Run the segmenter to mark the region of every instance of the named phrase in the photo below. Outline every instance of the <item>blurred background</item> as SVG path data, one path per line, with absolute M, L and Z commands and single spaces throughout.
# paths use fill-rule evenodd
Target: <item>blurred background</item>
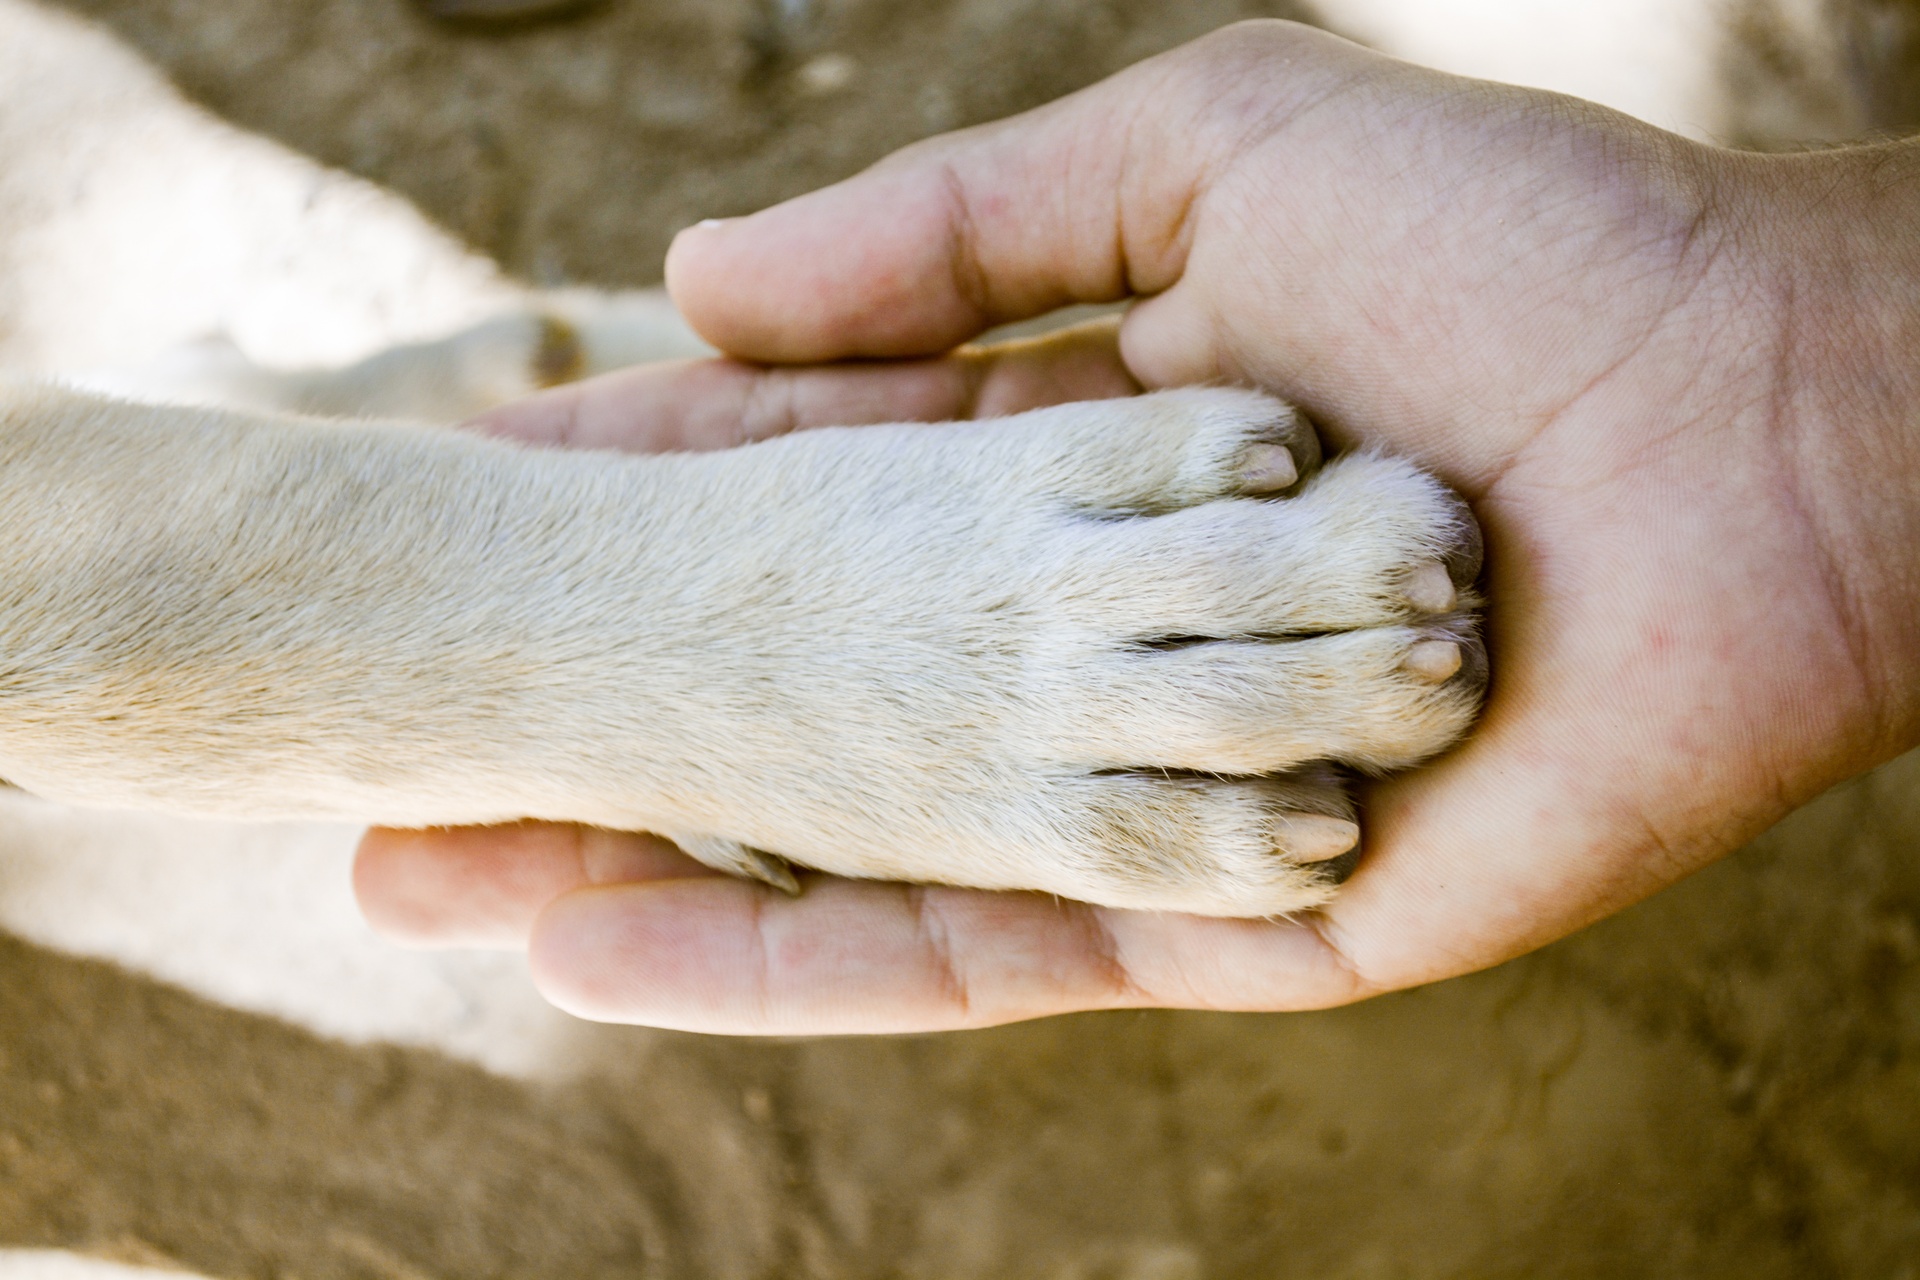
M 1315 1016 L 1106 1013 L 960 1035 L 767 1044 L 574 1024 L 538 1003 L 514 956 L 399 954 L 365 933 L 345 892 L 351 830 L 199 827 L 0 804 L 0 1279 L 174 1272 L 229 1278 L 923 1277 L 927 1280 L 1235 1280 L 1433 1277 L 1920 1277 L 1920 759 L 1907 758 L 1831 794 L 1743 852 L 1641 907 L 1500 970 Z M 0 367 L 43 373 L 138 361 L 215 332 L 269 363 L 333 362 L 477 321 L 539 288 L 652 286 L 670 235 L 699 218 L 745 212 L 849 174 L 908 141 L 1040 104 L 1232 20 L 1274 16 L 1316 22 L 1414 61 L 1588 96 L 1697 137 L 1750 148 L 1824 145 L 1920 129 L 1920 4 L 1868 0 L 640 0 L 571 4 L 389 0 L 0 0 Z
M 101 22 L 146 56 L 189 95 L 235 123 L 392 189 L 514 272 L 540 283 L 653 284 L 671 232 L 701 217 L 745 212 L 848 175 L 911 140 L 1028 109 L 1235 20 L 1273 16 L 1319 23 L 1421 62 L 1595 97 L 1666 126 L 1740 145 L 1796 145 L 1906 128 L 1920 119 L 1911 4 L 1817 0 L 1546 2 L 1501 0 L 899 0 L 601 0 L 587 5 L 519 0 L 446 0 L 435 9 L 480 15 L 557 9 L 572 20 L 499 24 L 434 22 L 404 0 L 334 0 L 291 7 L 279 0 L 66 0 L 63 7 Z

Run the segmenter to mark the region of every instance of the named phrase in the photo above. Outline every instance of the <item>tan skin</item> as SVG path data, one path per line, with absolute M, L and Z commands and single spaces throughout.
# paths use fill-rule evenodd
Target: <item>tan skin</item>
M 1103 910 L 1043 898 L 811 878 L 799 899 L 711 875 L 654 838 L 553 827 L 369 835 L 356 872 L 363 906 L 391 935 L 426 944 L 528 945 L 540 987 L 560 1005 L 594 1018 L 747 1033 L 885 1032 L 980 1026 L 1076 1009 L 1147 1006 L 1288 1010 L 1329 1006 L 1494 965 L 1618 910 L 1719 857 L 1821 790 L 1920 741 L 1920 235 L 1920 147 L 1910 144 L 1792 157 L 1749 157 L 1692 144 L 1585 103 L 1418 70 L 1302 27 L 1274 22 L 1231 28 L 1027 116 L 917 145 L 850 181 L 754 216 L 683 233 L 668 260 L 674 297 L 704 335 L 746 360 L 619 374 L 499 412 L 487 429 L 558 444 L 705 448 L 812 424 L 973 415 L 1215 378 L 1258 384 L 1307 406 L 1336 443 L 1370 442 L 1422 459 L 1470 496 L 1487 533 L 1493 696 L 1474 736 L 1431 767 L 1370 789 L 1366 860 L 1332 906 L 1292 922 L 1228 921 Z M 991 326 L 1073 302 L 1140 298 L 1124 319 L 1011 351 L 947 351 Z M 852 357 L 897 361 L 825 368 L 766 368 Z

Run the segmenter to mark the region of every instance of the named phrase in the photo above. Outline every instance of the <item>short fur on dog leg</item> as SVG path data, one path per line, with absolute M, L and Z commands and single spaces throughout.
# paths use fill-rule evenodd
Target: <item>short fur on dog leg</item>
M 543 818 L 703 836 L 715 862 L 773 877 L 746 849 L 845 875 L 1038 890 L 1114 905 L 1261 917 L 1315 905 L 1331 892 L 1320 839 L 1288 852 L 1289 815 L 1351 816 L 1337 784 L 1315 774 L 1318 760 L 1377 770 L 1407 766 L 1444 748 L 1471 722 L 1484 682 L 1467 594 L 1444 616 L 1418 610 L 1403 588 L 1418 565 L 1461 562 L 1472 533 L 1459 500 L 1407 463 L 1362 455 L 1307 467 L 1283 497 L 1250 494 L 1245 459 L 1300 433 L 1298 415 L 1257 393 L 1212 388 L 1044 410 L 1001 422 L 814 430 L 722 453 L 641 457 L 531 450 L 442 430 L 135 406 L 10 385 L 0 391 L 0 660 L 0 774 L 52 798 L 229 818 L 348 817 L 403 826 Z M 1414 645 L 1441 637 L 1462 646 L 1460 673 L 1440 680 L 1405 669 Z

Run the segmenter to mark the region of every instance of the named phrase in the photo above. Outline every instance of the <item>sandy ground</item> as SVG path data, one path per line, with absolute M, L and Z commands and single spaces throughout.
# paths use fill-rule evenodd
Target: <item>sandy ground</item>
M 773 1043 L 584 1027 L 543 1070 L 510 1073 L 429 1048 L 338 1040 L 96 960 L 0 939 L 0 1246 L 64 1248 L 217 1277 L 879 1277 L 1080 1280 L 1482 1277 L 1920 1277 L 1920 756 L 1835 792 L 1741 854 L 1638 909 L 1500 970 L 1340 1011 L 1291 1018 L 1128 1012 L 938 1037 Z M 1035 103 L 1227 19 L 1281 7 L 1219 2 L 788 4 L 693 0 L 614 1 L 573 24 L 505 36 L 446 36 L 396 0 L 71 0 L 125 34 L 196 96 L 238 122 L 402 190 L 443 223 L 532 279 L 647 282 L 672 229 L 696 217 L 743 210 L 840 175 L 907 139 Z

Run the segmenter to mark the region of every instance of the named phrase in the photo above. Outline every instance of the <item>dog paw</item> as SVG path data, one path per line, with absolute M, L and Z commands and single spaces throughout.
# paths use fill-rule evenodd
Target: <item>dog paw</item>
M 849 435 L 834 474 L 873 469 L 883 478 L 833 500 L 877 552 L 833 589 L 859 583 L 862 633 L 896 637 L 858 668 L 884 695 L 852 693 L 820 760 L 837 757 L 841 814 L 797 839 L 777 829 L 728 834 L 841 874 L 1044 890 L 1101 904 L 1240 916 L 1277 915 L 1322 903 L 1353 863 L 1361 832 L 1341 775 L 1404 769 L 1442 751 L 1470 726 L 1488 674 L 1475 619 L 1479 534 L 1464 501 L 1407 461 L 1363 453 L 1323 462 L 1313 429 L 1291 408 L 1256 392 L 1202 389 L 1051 409 L 972 428 L 899 428 L 920 438 Z M 865 645 L 828 645 L 841 663 Z

